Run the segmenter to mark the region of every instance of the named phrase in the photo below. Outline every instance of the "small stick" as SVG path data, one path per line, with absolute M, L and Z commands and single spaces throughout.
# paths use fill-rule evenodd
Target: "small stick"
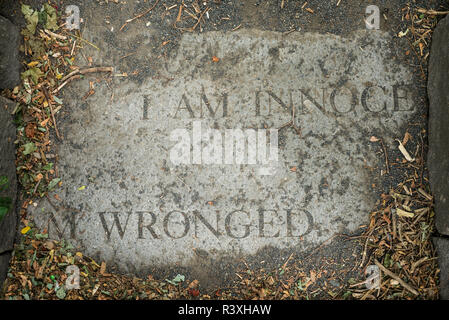
M 186 29 L 186 31 L 191 32 L 193 32 L 201 21 L 205 13 L 207 13 L 210 9 L 211 8 L 206 8 L 200 15 L 198 19 L 198 20 L 194 26 L 188 29 Z
M 62 140 L 61 136 L 60 136 L 58 128 L 56 122 L 54 114 L 54 109 L 53 111 L 52 103 L 49 96 L 47 89 L 44 87 L 42 88 L 50 109 L 53 122 L 56 134 L 59 139 Z
M 382 139 L 380 139 L 380 142 L 382 146 L 385 158 L 386 167 L 387 173 L 387 174 L 391 173 L 389 171 L 389 166 L 388 155 L 384 144 Z
M 130 53 L 125 55 L 119 58 L 119 60 L 121 60 L 129 56 L 136 54 L 136 52 L 132 52 Z
M 371 237 L 371 235 L 374 230 L 373 228 L 369 233 L 365 242 L 364 249 L 362 256 L 362 259 L 359 267 L 361 268 L 363 265 L 364 264 L 367 253 L 367 251 L 368 243 Z
M 418 192 L 424 196 L 427 200 L 432 201 L 433 199 L 433 197 L 426 192 L 421 188 L 418 188 Z
M 95 72 L 113 72 L 113 67 L 94 67 L 90 68 L 82 69 L 77 69 L 71 72 L 62 78 L 61 81 L 63 82 L 68 79 L 72 77 L 74 75 L 79 73 L 82 74 L 90 73 Z
M 75 40 L 73 44 L 73 46 L 71 52 L 71 56 L 73 56 L 75 48 L 76 42 L 78 40 Z
M 77 69 L 73 71 L 68 74 L 61 79 L 61 82 L 64 82 L 66 80 L 79 72 L 79 69 Z
M 392 218 L 393 232 L 393 239 L 396 239 L 397 237 L 397 216 L 394 214 L 392 214 Z
M 75 75 L 69 78 L 64 82 L 57 88 L 55 90 L 54 89 L 52 93 L 55 94 L 61 90 L 65 85 L 75 79 L 79 79 L 81 76 L 78 74 Z
M 417 9 L 417 12 L 431 15 L 444 15 L 449 14 L 449 11 L 443 11 L 429 10 L 421 8 Z
M 234 31 L 238 30 L 241 26 L 241 24 L 238 25 L 238 26 L 232 29 L 232 31 Z
M 284 128 L 292 125 L 292 120 L 290 120 L 284 124 L 280 127 L 277 129 L 280 130 Z
M 295 130 L 298 135 L 301 135 L 301 129 L 296 126 L 295 121 L 295 109 L 296 108 L 292 107 L 292 116 L 291 120 L 290 120 L 284 124 L 280 127 L 277 129 L 280 130 L 286 127 L 291 127 Z
M 64 36 L 51 32 L 50 30 L 44 29 L 45 33 L 46 33 L 54 37 L 55 38 L 62 40 L 66 40 L 67 38 L 68 37 Z
M 33 191 L 33 196 L 35 194 L 39 185 L 41 181 L 42 180 L 39 180 L 36 185 Z
M 82 38 L 74 34 L 71 35 L 73 36 L 80 40 L 85 42 L 96 49 L 100 51 L 100 48 L 99 48 L 95 45 L 85 39 Z
M 288 263 L 291 259 L 293 255 L 293 253 L 291 253 L 291 254 L 283 265 L 281 269 L 283 269 L 284 270 Z
M 97 72 L 113 72 L 113 67 L 94 67 L 90 68 L 84 69 L 79 70 L 79 73 L 82 74 Z
M 93 68 L 82 69 L 78 69 L 73 71 L 67 75 L 63 78 L 62 79 L 63 83 L 52 92 L 54 94 L 58 92 L 68 83 L 75 79 L 79 79 L 80 78 L 80 74 L 83 75 L 88 73 L 101 72 L 113 72 L 113 67 L 91 67 Z
M 413 52 L 414 52 L 419 62 L 419 66 L 421 70 L 421 74 L 424 78 L 425 75 L 424 70 L 422 64 L 422 60 L 420 56 L 418 54 L 410 39 L 407 36 L 407 39 Z
M 126 20 L 126 21 L 119 30 L 122 31 L 123 28 L 129 23 L 133 21 L 142 17 L 147 14 L 154 9 L 159 2 L 161 0 L 156 0 L 155 4 L 147 10 L 144 12 L 138 15 L 133 18 Z
M 319 246 L 312 251 L 306 258 L 307 259 L 314 255 L 314 254 L 326 245 L 327 245 L 327 243 L 331 241 L 336 237 L 341 235 L 339 234 L 334 234 L 334 235 L 326 240 Z
M 283 33 L 284 36 L 288 35 L 293 32 L 297 30 L 294 28 L 290 30 Z
M 400 283 L 404 288 L 408 290 L 415 295 L 419 295 L 419 293 L 411 286 L 404 281 L 398 276 L 383 266 L 380 262 L 375 259 L 374 260 L 375 264 L 386 274 Z
M 181 21 L 182 12 L 183 8 L 183 4 L 181 4 L 179 8 L 178 14 L 176 19 L 174 23 L 173 22 L 173 27 L 179 29 L 176 25 L 176 23 Z
M 295 121 L 295 108 L 296 107 L 292 106 L 292 126 L 295 130 L 298 135 L 301 135 L 301 129 L 296 126 Z
M 189 16 L 195 20 L 199 21 L 198 20 L 198 17 L 197 17 L 187 9 L 185 7 L 184 10 Z

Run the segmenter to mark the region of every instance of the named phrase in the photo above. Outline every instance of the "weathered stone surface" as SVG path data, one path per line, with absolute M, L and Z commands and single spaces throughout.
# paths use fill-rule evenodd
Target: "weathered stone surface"
M 356 32 L 347 38 L 329 35 L 291 33 L 287 38 L 281 33 L 251 30 L 239 30 L 235 32 L 210 32 L 202 34 L 184 34 L 176 53 L 168 59 L 160 77 L 147 77 L 139 83 L 115 76 L 114 95 L 105 83 L 96 85 L 95 94 L 86 100 L 81 99 L 85 80 L 73 84 L 72 91 L 64 96 L 67 112 L 57 124 L 65 138 L 58 145 L 59 157 L 58 168 L 63 184 L 56 192 L 61 200 L 52 205 L 45 199 L 28 208 L 40 229 L 47 229 L 52 238 L 69 238 L 87 253 L 127 271 L 140 271 L 150 267 L 189 266 L 194 263 L 204 263 L 204 259 L 195 260 L 196 256 L 235 258 L 256 253 L 267 246 L 282 249 L 306 250 L 318 245 L 338 232 L 350 232 L 366 222 L 377 198 L 372 187 L 371 173 L 378 160 L 378 146 L 368 142 L 371 135 L 381 135 L 388 147 L 395 148 L 394 139 L 415 112 L 412 76 L 407 66 L 392 62 L 389 45 L 392 35 L 382 32 Z M 262 146 L 278 141 L 278 158 L 266 164 L 245 156 L 239 164 L 232 148 L 230 164 L 220 152 L 229 150 L 223 142 L 231 129 L 278 130 L 278 137 L 264 142 Z M 207 142 L 195 141 L 199 126 L 203 133 L 209 128 L 224 140 L 211 153 L 217 157 L 205 157 Z M 186 141 L 186 159 L 175 158 L 182 151 L 181 140 Z M 301 133 L 284 124 L 292 119 L 294 109 L 294 121 Z
M 429 66 L 428 84 L 429 106 L 429 143 L 428 166 L 431 186 L 435 199 L 436 226 L 439 232 L 449 236 L 449 16 L 439 22 L 432 37 L 432 42 Z
M 16 104 L 0 96 L 0 176 L 5 176 L 8 178 L 9 188 L 3 191 L 0 190 L 0 197 L 11 197 L 13 209 L 0 221 L 0 288 L 3 281 L 8 267 L 11 251 L 13 248 L 14 238 L 16 233 L 17 219 L 15 208 L 17 189 L 16 175 L 15 158 L 15 149 L 14 142 L 16 134 L 16 128 L 12 121 L 11 112 L 14 108 Z
M 7 19 L 1 16 L 0 17 L 0 89 L 12 88 L 20 83 L 20 73 L 21 67 L 19 57 L 19 50 L 20 36 L 19 29 Z
M 440 289 L 439 293 L 440 295 L 440 299 L 449 300 L 449 239 L 444 238 L 440 238 L 434 237 L 433 240 L 437 253 L 438 257 L 438 264 L 440 269 L 439 278 Z

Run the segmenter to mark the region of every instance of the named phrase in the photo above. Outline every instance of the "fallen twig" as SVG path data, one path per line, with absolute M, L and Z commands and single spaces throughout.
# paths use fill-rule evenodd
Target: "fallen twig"
M 86 43 L 91 46 L 100 51 L 100 47 L 99 49 L 97 46 L 83 38 L 78 36 L 74 34 L 71 35 L 78 39 Z
M 46 88 L 44 87 L 42 87 L 45 97 L 49 105 L 50 110 L 53 123 L 57 137 L 61 140 L 62 140 L 62 138 L 59 133 L 59 131 L 56 122 L 54 114 L 54 110 L 53 109 L 51 100 L 49 96 L 49 94 Z
M 79 79 L 81 74 L 82 75 L 89 73 L 102 72 L 113 72 L 113 67 L 91 67 L 93 68 L 81 69 L 77 69 L 73 71 L 67 75 L 63 78 L 62 79 L 62 84 L 55 89 L 52 93 L 54 94 L 58 92 L 68 83 L 75 79 Z
M 280 130 L 286 127 L 291 127 L 295 130 L 298 135 L 301 135 L 301 129 L 296 126 L 295 121 L 295 107 L 292 107 L 292 115 L 291 120 L 290 120 L 286 123 L 282 125 L 282 126 L 277 129 Z
M 119 30 L 122 31 L 123 28 L 129 23 L 144 16 L 154 9 L 159 2 L 161 0 L 156 0 L 155 4 L 144 12 L 138 15 L 133 18 L 126 20 L 124 24 L 123 24 Z
M 54 37 L 55 38 L 62 40 L 66 40 L 67 38 L 66 36 L 60 35 L 52 32 L 52 31 L 45 29 L 44 28 L 45 33 L 47 33 L 49 35 Z
M 78 74 L 77 74 L 73 76 L 68 79 L 59 86 L 54 90 L 51 92 L 54 94 L 58 92 L 68 83 L 75 79 L 79 79 L 81 76 Z
M 449 14 L 449 11 L 444 11 L 428 10 L 423 8 L 419 8 L 418 7 L 417 12 L 425 14 L 434 15 L 444 15 Z
M 211 9 L 208 7 L 201 13 L 196 23 L 190 28 L 177 28 L 183 31 L 192 32 L 193 32 L 201 21 L 205 13 L 206 13 Z
M 397 281 L 406 289 L 415 295 L 419 295 L 419 293 L 411 286 L 404 281 L 398 276 L 383 266 L 380 262 L 375 259 L 374 260 L 375 264 L 386 274 L 392 278 Z
M 415 160 L 415 158 L 412 158 L 400 140 L 396 139 L 396 140 L 399 144 L 399 146 L 398 147 L 401 152 L 407 161 L 412 162 L 416 161 Z
M 363 252 L 362 257 L 362 259 L 359 267 L 361 268 L 363 265 L 365 261 L 367 253 L 368 242 L 369 242 L 373 231 L 375 230 L 373 228 L 368 235 L 366 240 L 365 243 Z
M 385 158 L 385 161 L 387 174 L 389 174 L 390 170 L 389 172 L 389 165 L 388 156 L 385 145 L 384 144 L 382 139 L 380 139 L 381 146 L 382 146 Z

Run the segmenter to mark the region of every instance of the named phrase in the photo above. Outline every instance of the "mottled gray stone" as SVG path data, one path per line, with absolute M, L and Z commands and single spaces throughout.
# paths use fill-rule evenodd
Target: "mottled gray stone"
M 428 166 L 431 186 L 435 199 L 436 226 L 439 232 L 449 236 L 449 16 L 439 22 L 433 34 L 429 66 L 428 85 L 429 107 L 429 143 Z
M 50 204 L 47 199 L 40 200 L 28 209 L 39 228 L 48 230 L 51 238 L 67 238 L 83 248 L 84 252 L 119 267 L 122 271 L 136 271 L 165 266 L 188 266 L 206 261 L 194 257 L 233 258 L 255 254 L 267 246 L 281 249 L 308 250 L 339 232 L 352 232 L 367 221 L 377 199 L 372 183 L 373 168 L 379 163 L 379 146 L 368 141 L 372 135 L 381 135 L 388 148 L 398 148 L 394 141 L 415 112 L 413 79 L 408 66 L 393 62 L 389 44 L 394 35 L 379 31 L 359 31 L 347 37 L 294 32 L 285 37 L 282 33 L 253 30 L 239 30 L 235 32 L 209 32 L 202 34 L 184 34 L 177 49 L 157 72 L 162 76 L 144 78 L 140 83 L 114 76 L 113 95 L 105 82 L 96 85 L 94 95 L 83 101 L 82 94 L 88 79 L 74 83 L 64 96 L 66 112 L 57 125 L 66 138 L 57 144 L 59 154 L 58 169 L 63 186 L 55 191 L 61 200 Z M 279 158 L 268 164 L 206 164 L 197 158 L 198 142 L 187 148 L 196 152 L 190 159 L 193 164 L 176 165 L 170 156 L 176 143 L 170 135 L 181 128 L 191 133 L 197 123 L 204 129 L 212 128 L 225 135 L 227 129 L 278 129 Z M 300 135 L 291 127 L 283 127 L 290 119 L 295 109 L 295 125 L 302 130 Z M 102 65 L 102 51 L 95 51 L 94 59 Z M 213 55 L 221 60 L 212 62 Z
M 16 232 L 17 224 L 17 218 L 15 208 L 17 189 L 15 158 L 15 148 L 14 143 L 16 135 L 16 128 L 12 121 L 11 112 L 14 108 L 16 104 L 0 96 L 0 176 L 7 176 L 9 183 L 9 188 L 6 190 L 0 191 L 0 197 L 9 197 L 12 201 L 12 209 L 0 222 L 0 288 L 6 275 L 7 270 Z
M 18 28 L 7 19 L 1 16 L 0 17 L 0 89 L 11 88 L 20 84 L 20 72 L 21 68 L 19 56 L 20 33 Z
M 438 259 L 438 264 L 440 269 L 439 278 L 440 291 L 439 292 L 440 299 L 449 300 L 449 239 L 444 238 L 440 238 L 434 237 L 433 240 L 437 253 Z

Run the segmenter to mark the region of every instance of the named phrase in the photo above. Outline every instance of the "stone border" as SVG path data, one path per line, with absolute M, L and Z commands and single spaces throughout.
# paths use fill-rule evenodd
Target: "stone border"
M 0 96 L 0 125 L 3 127 L 0 131 L 0 176 L 6 176 L 8 180 L 8 188 L 0 192 L 0 197 L 6 197 L 11 199 L 11 208 L 7 214 L 0 221 L 0 289 L 2 285 L 7 273 L 16 235 L 18 220 L 17 212 L 15 207 L 17 195 L 17 185 L 15 161 L 15 147 L 14 143 L 16 136 L 16 127 L 12 121 L 11 111 L 15 108 L 15 103 Z
M 0 42 L 0 89 L 11 88 L 20 84 L 21 82 L 20 74 L 21 66 L 18 49 L 21 38 L 18 27 L 13 24 L 7 19 L 0 15 L 0 35 L 1 33 Z
M 449 83 L 449 16 L 445 16 L 438 24 L 433 34 L 431 47 L 427 89 L 428 87 L 429 105 L 429 142 L 428 165 L 431 186 L 434 197 L 434 206 L 436 217 L 436 227 L 439 233 L 445 236 L 449 236 L 449 125 L 449 93 L 448 89 Z M 449 240 L 443 237 L 432 239 L 436 248 L 440 270 L 440 298 L 445 300 L 449 299 Z

